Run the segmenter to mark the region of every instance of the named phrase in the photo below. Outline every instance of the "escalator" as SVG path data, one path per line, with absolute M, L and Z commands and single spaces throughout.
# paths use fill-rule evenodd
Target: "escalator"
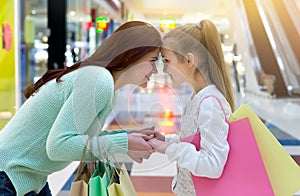
M 296 25 L 297 23 L 297 19 L 296 15 L 300 16 L 299 10 L 295 9 L 293 11 L 298 13 L 293 15 L 289 13 L 291 6 L 295 6 L 295 1 L 292 5 L 293 1 L 279 0 L 274 1 L 272 0 L 255 0 L 251 1 L 243 0 L 243 6 L 246 17 L 247 15 L 248 28 L 251 34 L 252 41 L 255 49 L 255 58 L 259 58 L 260 74 L 262 75 L 255 74 L 261 86 L 268 85 L 265 79 L 272 79 L 271 83 L 274 95 L 278 98 L 293 97 L 300 97 L 300 49 L 299 45 L 300 41 L 299 26 L 297 30 Z
M 243 0 L 243 2 L 248 20 L 249 25 L 253 41 L 260 64 L 262 69 L 264 73 L 274 75 L 276 79 L 274 87 L 274 94 L 278 97 L 285 97 L 289 96 L 289 94 L 285 84 L 277 61 L 275 55 L 273 51 L 265 29 L 261 18 L 258 9 L 256 2 L 253 0 Z
M 296 58 L 296 62 L 292 65 L 292 70 L 296 76 L 298 80 L 299 83 L 300 81 L 300 49 L 299 45 L 300 41 L 300 34 L 295 26 L 295 24 L 290 13 L 292 11 L 293 11 L 290 7 L 289 12 L 287 6 L 296 7 L 297 7 L 295 1 L 291 0 L 287 1 L 281 0 L 272 0 L 273 5 L 281 24 L 283 28 L 287 39 Z M 299 10 L 295 10 L 296 12 L 298 11 L 298 17 L 299 15 Z M 295 19 L 299 21 L 299 18 Z

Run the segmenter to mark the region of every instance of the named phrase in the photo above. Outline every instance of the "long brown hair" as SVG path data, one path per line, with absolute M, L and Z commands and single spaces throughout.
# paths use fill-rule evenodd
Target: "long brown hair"
M 151 25 L 145 22 L 139 21 L 131 21 L 123 24 L 112 33 L 96 50 L 91 56 L 84 60 L 64 69 L 49 70 L 34 84 L 26 88 L 24 92 L 25 97 L 28 98 L 35 92 L 43 85 L 49 81 L 56 78 L 56 82 L 62 82 L 61 77 L 81 67 L 88 66 L 97 66 L 104 67 L 110 71 L 110 72 L 123 70 L 132 65 L 148 53 L 153 51 L 161 46 L 162 42 L 160 33 Z
M 223 53 L 221 45 L 220 35 L 215 25 L 211 21 L 207 20 L 202 20 L 198 25 L 192 24 L 181 25 L 167 33 L 164 37 L 164 44 L 167 39 L 167 44 L 170 49 L 174 51 L 176 55 L 179 60 L 183 61 L 185 55 L 189 52 L 195 52 L 197 58 L 199 58 L 197 67 L 201 74 L 205 79 L 208 84 L 215 84 L 218 89 L 223 93 L 226 99 L 230 105 L 232 110 L 235 108 L 233 92 L 231 81 L 228 73 L 227 72 Z

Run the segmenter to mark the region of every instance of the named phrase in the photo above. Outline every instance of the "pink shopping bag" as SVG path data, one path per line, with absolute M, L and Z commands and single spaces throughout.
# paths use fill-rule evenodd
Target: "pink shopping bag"
M 205 196 L 247 196 L 270 196 L 274 195 L 260 152 L 248 118 L 245 118 L 229 123 L 229 128 L 228 141 L 230 146 L 230 150 L 227 161 L 222 176 L 218 179 L 213 179 L 205 177 L 201 177 L 191 174 L 196 192 L 198 196 L 202 195 Z M 182 139 L 182 141 L 191 143 L 195 145 L 197 150 L 200 150 L 200 133 Z
M 268 129 L 255 113 L 247 104 L 242 104 L 238 109 L 234 111 L 229 120 L 230 122 L 245 118 L 247 117 L 249 120 L 259 148 L 271 184 L 275 195 L 278 196 L 291 196 L 295 194 L 300 188 L 300 169 L 299 165 L 295 162 L 291 156 L 286 150 L 279 142 L 269 129 Z

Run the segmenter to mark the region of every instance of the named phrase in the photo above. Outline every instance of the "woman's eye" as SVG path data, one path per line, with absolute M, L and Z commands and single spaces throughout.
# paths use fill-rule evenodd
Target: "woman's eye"
M 169 61 L 170 60 L 164 59 L 163 58 L 163 63 L 168 63 Z

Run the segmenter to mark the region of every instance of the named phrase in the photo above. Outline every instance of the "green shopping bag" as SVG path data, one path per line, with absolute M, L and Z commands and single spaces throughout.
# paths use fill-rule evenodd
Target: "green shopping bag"
M 107 188 L 109 185 L 114 171 L 114 167 L 108 164 L 101 161 L 98 161 L 94 172 L 89 181 L 89 196 L 108 196 L 108 193 Z

